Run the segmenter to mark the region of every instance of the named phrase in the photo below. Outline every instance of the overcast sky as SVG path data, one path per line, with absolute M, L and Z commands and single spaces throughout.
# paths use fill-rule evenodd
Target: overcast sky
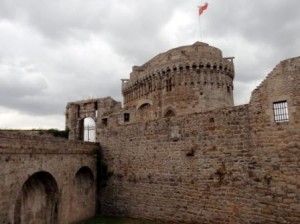
M 115 99 L 121 101 L 121 78 L 128 78 L 133 65 L 142 65 L 157 54 L 179 46 L 192 44 L 197 41 L 206 42 L 222 50 L 224 57 L 234 56 L 236 73 L 234 94 L 236 105 L 248 103 L 252 91 L 281 60 L 300 55 L 300 0 L 207 0 L 209 6 L 199 19 L 197 7 L 206 1 L 185 0 L 0 0 L 0 128 L 53 128 L 64 129 L 64 113 L 67 102 L 84 99 L 111 96 Z

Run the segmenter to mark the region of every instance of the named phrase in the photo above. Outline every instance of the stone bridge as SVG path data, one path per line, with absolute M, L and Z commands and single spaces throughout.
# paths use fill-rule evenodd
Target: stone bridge
M 96 181 L 97 159 L 97 151 L 99 148 L 98 144 L 66 140 L 57 138 L 41 136 L 29 136 L 6 132 L 0 132 L 0 162 L 1 166 L 0 173 L 0 223 L 4 224 L 37 223 L 41 224 L 46 223 L 75 223 L 81 220 L 94 216 L 96 211 Z

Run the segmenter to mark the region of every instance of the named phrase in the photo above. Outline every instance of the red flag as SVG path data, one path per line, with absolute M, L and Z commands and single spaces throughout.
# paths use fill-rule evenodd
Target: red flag
M 208 5 L 207 1 L 204 5 L 199 7 L 199 16 L 207 9 Z

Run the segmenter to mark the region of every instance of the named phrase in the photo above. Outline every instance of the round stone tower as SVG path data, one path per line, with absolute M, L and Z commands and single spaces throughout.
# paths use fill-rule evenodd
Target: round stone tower
M 129 79 L 123 79 L 122 92 L 124 99 L 124 108 L 135 108 L 137 120 L 149 120 L 164 117 L 206 111 L 224 107 L 229 107 L 233 106 L 233 86 L 234 72 L 233 57 L 227 58 L 223 58 L 222 51 L 205 43 L 197 42 L 192 45 L 179 47 L 160 54 L 150 60 L 141 66 L 134 66 Z

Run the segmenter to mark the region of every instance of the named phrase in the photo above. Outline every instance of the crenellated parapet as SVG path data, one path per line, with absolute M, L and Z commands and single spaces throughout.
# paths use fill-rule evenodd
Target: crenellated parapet
M 210 46 L 207 44 L 197 42 L 190 46 L 179 47 L 158 55 L 143 65 L 141 66 L 134 66 L 129 79 L 122 82 L 122 92 L 124 99 L 124 104 L 125 108 L 134 107 L 138 110 L 138 105 L 147 100 L 152 102 L 152 105 L 148 106 L 150 115 L 148 118 L 153 119 L 164 116 L 166 108 L 173 107 L 177 114 L 184 114 L 203 111 L 228 106 L 233 106 L 233 96 L 232 92 L 233 88 L 234 70 L 233 57 L 227 58 L 223 58 L 222 53 L 219 49 Z
M 144 71 L 139 77 L 132 81 L 127 80 L 123 85 L 122 90 L 122 94 L 125 96 L 130 95 L 126 99 L 126 101 L 132 100 L 137 97 L 129 97 L 132 95 L 137 95 L 132 92 L 136 91 L 142 94 L 146 94 L 157 89 L 158 88 L 157 81 L 168 78 L 175 75 L 187 72 L 197 72 L 198 74 L 203 73 L 203 74 L 210 73 L 214 73 L 223 75 L 227 76 L 232 79 L 234 78 L 234 71 L 233 64 L 231 60 L 233 58 L 225 58 L 223 62 L 195 62 L 183 64 L 181 63 L 176 65 L 165 67 L 160 68 L 150 72 Z M 202 81 L 208 82 L 208 79 L 211 83 L 215 82 L 220 85 L 225 84 L 232 87 L 231 83 L 221 83 L 221 80 L 217 79 L 213 80 L 212 78 L 206 77 L 208 78 Z

